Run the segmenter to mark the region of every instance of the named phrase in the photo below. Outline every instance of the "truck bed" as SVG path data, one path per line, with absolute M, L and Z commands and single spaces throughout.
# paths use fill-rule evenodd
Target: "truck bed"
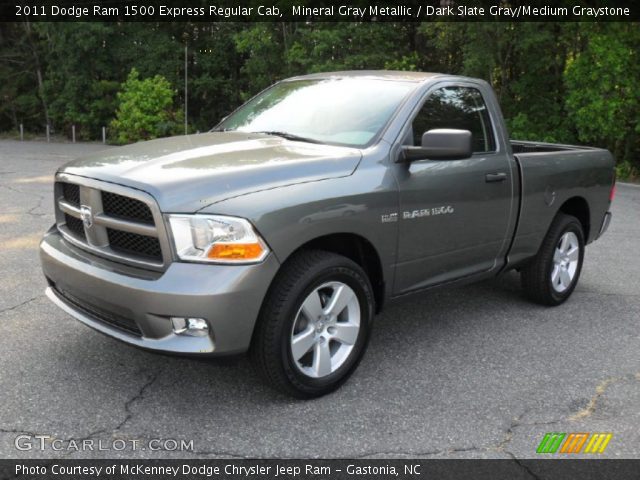
M 572 199 L 576 202 L 583 202 L 589 206 L 582 210 L 588 212 L 586 218 L 580 219 L 589 227 L 585 233 L 587 244 L 596 239 L 609 203 L 609 194 L 613 179 L 613 160 L 611 155 L 606 149 L 569 145 L 511 140 L 510 143 L 519 168 L 520 206 L 519 220 L 515 237 L 509 256 L 511 262 L 517 262 L 531 256 L 531 252 L 536 252 L 559 206 Z

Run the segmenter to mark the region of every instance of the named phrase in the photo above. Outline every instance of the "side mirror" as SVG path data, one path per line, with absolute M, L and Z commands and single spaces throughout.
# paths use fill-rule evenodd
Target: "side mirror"
M 452 160 L 469 158 L 472 154 L 472 136 L 471 132 L 467 130 L 449 129 L 433 129 L 423 133 L 420 147 L 406 146 L 402 148 L 400 161 L 405 162 L 428 159 L 433 160 Z

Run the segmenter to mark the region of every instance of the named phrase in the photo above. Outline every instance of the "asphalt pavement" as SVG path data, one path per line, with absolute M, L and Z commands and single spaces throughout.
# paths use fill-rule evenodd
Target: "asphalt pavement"
M 313 401 L 298 401 L 282 396 L 261 383 L 246 359 L 214 362 L 156 355 L 130 347 L 86 328 L 55 307 L 43 294 L 45 286 L 36 249 L 43 232 L 53 223 L 52 176 L 58 166 L 86 152 L 102 149 L 104 145 L 0 141 L 0 432 L 0 458 L 338 457 L 531 458 L 546 432 L 612 432 L 612 438 L 602 458 L 640 458 L 640 187 L 619 185 L 610 232 L 587 248 L 582 278 L 572 298 L 561 307 L 547 308 L 529 303 L 521 294 L 518 274 L 511 273 L 499 279 L 465 287 L 422 294 L 392 305 L 377 317 L 369 350 L 352 378 L 337 392 Z M 83 441 L 95 449 L 80 448 Z

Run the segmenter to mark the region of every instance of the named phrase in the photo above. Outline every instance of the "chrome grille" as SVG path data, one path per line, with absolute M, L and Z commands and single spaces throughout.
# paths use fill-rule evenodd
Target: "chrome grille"
M 148 194 L 140 191 L 108 183 L 59 173 L 55 187 L 57 225 L 59 230 L 70 243 L 104 257 L 123 263 L 155 269 L 163 269 L 170 260 L 169 246 L 161 215 L 156 203 Z

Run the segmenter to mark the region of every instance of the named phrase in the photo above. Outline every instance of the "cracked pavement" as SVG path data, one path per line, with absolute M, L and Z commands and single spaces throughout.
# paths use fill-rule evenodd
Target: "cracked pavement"
M 522 297 L 516 272 L 482 284 L 423 294 L 390 306 L 377 319 L 369 350 L 354 376 L 338 392 L 317 400 L 302 402 L 283 397 L 261 384 L 244 357 L 219 362 L 161 356 L 134 349 L 88 329 L 58 310 L 42 295 L 45 286 L 37 255 L 38 240 L 53 221 L 52 176 L 58 166 L 83 153 L 106 148 L 99 144 L 65 144 L 0 140 L 0 323 L 4 331 L 0 339 L 0 458 L 342 457 L 357 458 L 532 458 L 545 432 L 614 432 L 605 458 L 640 458 L 640 437 L 640 187 L 619 185 L 613 222 L 605 237 L 588 247 L 581 281 L 571 299 L 557 309 L 532 305 Z M 160 439 L 193 440 L 193 452 L 140 451 L 15 450 L 14 440 L 18 434 L 43 435 L 69 442 Z

